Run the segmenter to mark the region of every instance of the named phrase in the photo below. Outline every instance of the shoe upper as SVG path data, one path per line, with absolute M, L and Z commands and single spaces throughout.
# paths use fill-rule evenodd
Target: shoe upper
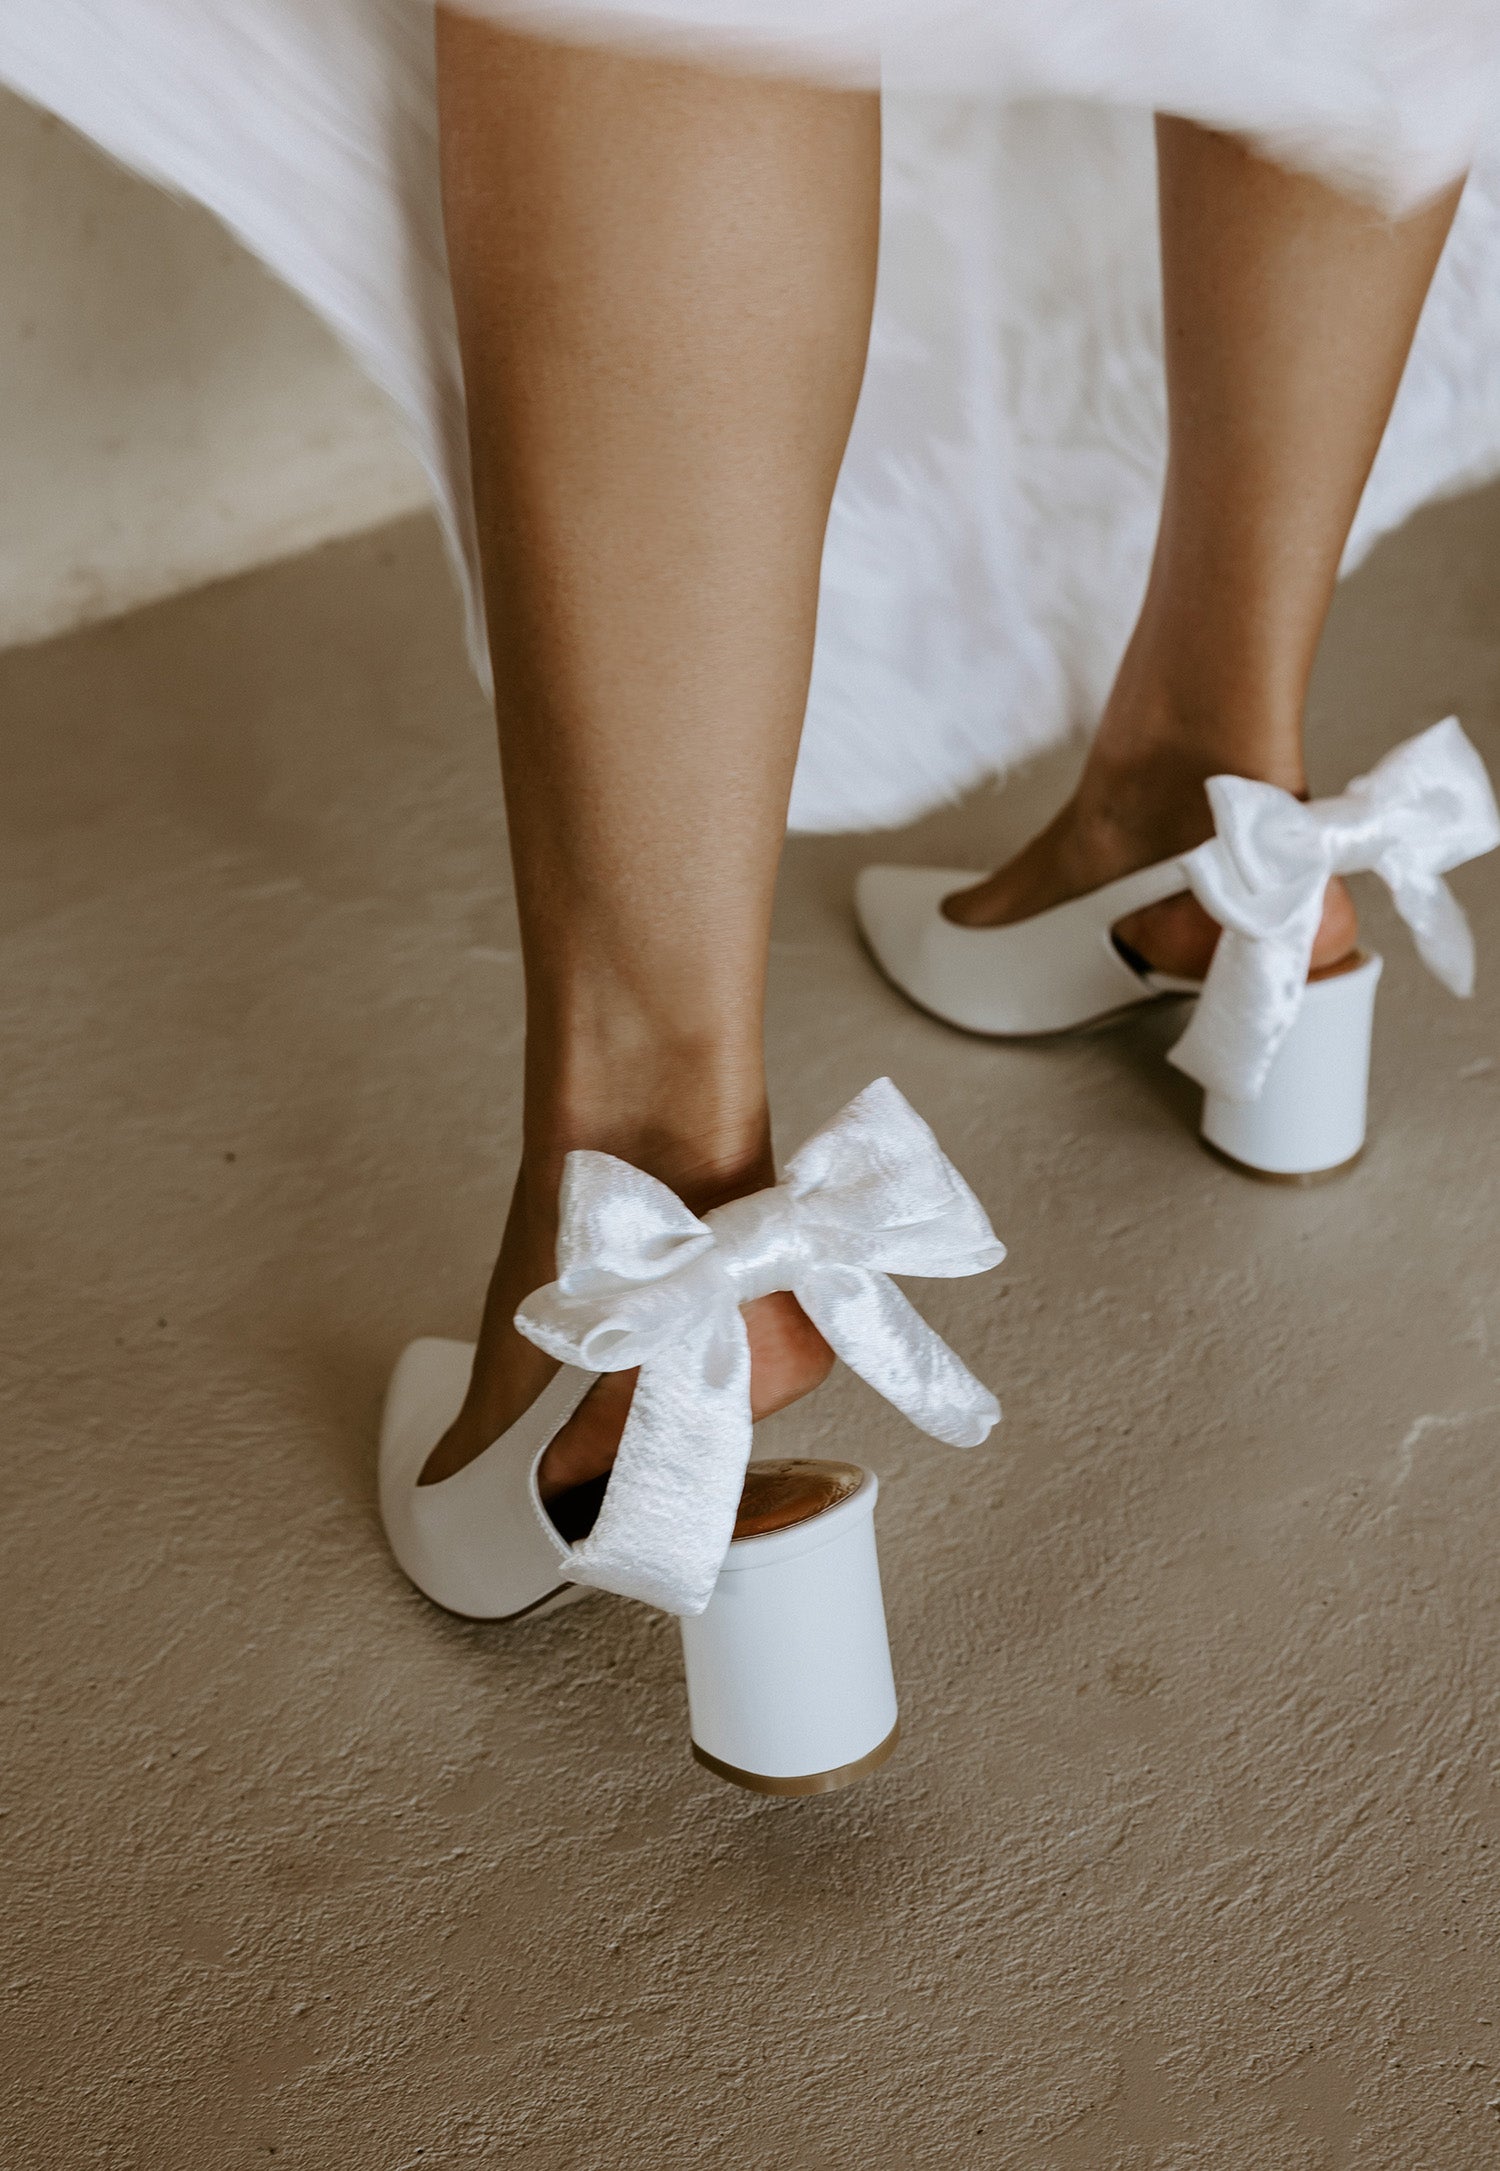
M 470 1618 L 497 1619 L 528 1611 L 562 1588 L 570 1549 L 547 1517 L 536 1490 L 535 1469 L 546 1447 L 572 1414 L 597 1375 L 565 1366 L 518 1422 L 486 1451 L 448 1479 L 423 1487 L 416 1482 L 428 1457 L 461 1408 L 473 1364 L 472 1344 L 427 1337 L 410 1344 L 397 1364 L 387 1395 L 380 1437 L 380 1503 L 382 1517 L 395 1558 L 412 1581 L 439 1605 Z
M 962 927 L 942 915 L 942 900 L 974 880 L 972 871 L 877 865 L 863 869 L 856 883 L 856 909 L 861 930 L 878 964 L 898 988 L 921 1007 L 966 1030 L 1001 1036 L 1025 1036 L 1064 1031 L 1153 997 L 1161 989 L 1132 970 L 1113 944 L 1110 931 L 1118 919 L 1187 887 L 1175 859 L 1141 871 L 1023 921 L 992 928 Z

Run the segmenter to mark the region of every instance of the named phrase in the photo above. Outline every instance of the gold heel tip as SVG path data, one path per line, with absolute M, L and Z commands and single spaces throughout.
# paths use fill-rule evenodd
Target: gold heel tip
M 786 1777 L 771 1776 L 743 1770 L 715 1757 L 695 1742 L 691 1744 L 693 1758 L 706 1769 L 727 1782 L 758 1793 L 784 1797 L 807 1796 L 830 1793 L 854 1783 L 886 1762 L 898 1745 L 900 1726 L 899 1719 L 884 1740 L 864 1756 L 848 1764 L 816 1773 Z

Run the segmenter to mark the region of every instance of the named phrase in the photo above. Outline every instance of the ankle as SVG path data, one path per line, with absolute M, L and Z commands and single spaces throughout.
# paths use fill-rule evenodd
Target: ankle
M 452 1475 L 510 1427 L 533 1402 L 555 1367 L 513 1325 L 517 1305 L 556 1274 L 556 1235 L 561 1180 L 567 1152 L 579 1147 L 607 1151 L 660 1178 L 697 1213 L 775 1181 L 764 1101 L 756 1108 L 744 1107 L 732 1122 L 721 1107 L 692 1127 L 673 1115 L 551 1101 L 526 1138 L 499 1257 L 486 1302 L 476 1358 L 463 1411 L 428 1460 L 420 1482 L 432 1483 Z M 544 1491 L 559 1490 L 607 1468 L 628 1406 L 633 1375 L 613 1375 L 591 1393 L 550 1454 Z
M 528 1119 L 517 1186 L 543 1221 L 555 1214 L 558 1190 L 567 1153 L 581 1148 L 608 1153 L 660 1179 L 697 1212 L 774 1182 L 774 1159 L 763 1079 L 715 1083 L 684 1069 L 650 1093 L 639 1090 L 639 1079 L 621 1078 L 612 1094 L 573 1091 L 536 1096 L 542 1103 Z
M 1081 818 L 1114 827 L 1158 847 L 1161 854 L 1190 848 L 1210 834 L 1211 818 L 1204 786 L 1210 776 L 1227 773 L 1257 779 L 1299 795 L 1306 789 L 1299 687 L 1280 687 L 1269 674 L 1232 674 L 1203 683 L 1203 673 L 1185 674 L 1157 656 L 1154 643 L 1141 642 L 1127 655 L 1102 717 L 1076 796 Z
M 1095 855 L 1138 866 L 1191 849 L 1212 834 L 1213 820 L 1205 785 L 1211 776 L 1223 774 L 1251 777 L 1301 796 L 1306 790 L 1301 754 L 1249 746 L 1247 734 L 1226 735 L 1227 744 L 1215 746 L 1207 733 L 1189 729 L 1176 736 L 1164 732 L 1101 730 L 1087 761 L 1072 802 L 1073 819 Z
M 633 1132 L 611 1128 L 605 1136 L 587 1130 L 566 1144 L 537 1145 L 527 1140 L 516 1179 L 516 1207 L 528 1228 L 551 1235 L 556 1229 L 560 1190 L 568 1152 L 578 1150 L 602 1151 L 659 1180 L 695 1215 L 770 1186 L 777 1179 L 768 1135 L 736 1144 L 720 1136 L 690 1136 L 650 1126 Z

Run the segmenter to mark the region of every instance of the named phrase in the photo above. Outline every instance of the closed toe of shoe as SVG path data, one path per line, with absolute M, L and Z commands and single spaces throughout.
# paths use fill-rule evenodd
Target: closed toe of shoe
M 571 1550 L 542 1507 L 534 1475 L 542 1454 L 593 1383 L 593 1374 L 565 1366 L 521 1419 L 486 1451 L 446 1480 L 423 1486 L 418 1479 L 431 1451 L 459 1413 L 467 1390 L 475 1352 L 469 1343 L 426 1337 L 409 1345 L 398 1362 L 388 1389 L 380 1436 L 379 1485 L 382 1518 L 393 1553 L 410 1580 L 439 1606 L 465 1617 L 494 1620 L 530 1615 L 588 1593 L 561 1574 Z
M 973 882 L 972 871 L 877 864 L 861 869 L 855 884 L 856 917 L 866 943 L 885 975 L 914 1001 L 922 1001 L 921 988 L 931 976 L 929 959 L 935 923 L 952 926 L 941 918 L 942 899 Z

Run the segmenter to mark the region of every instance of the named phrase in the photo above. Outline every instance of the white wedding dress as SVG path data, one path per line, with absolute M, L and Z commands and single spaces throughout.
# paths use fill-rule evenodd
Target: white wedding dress
M 1251 133 L 1270 150 L 1399 208 L 1471 165 L 1472 177 L 1350 549 L 1354 558 L 1425 499 L 1500 474 L 1500 0 L 860 0 L 472 0 L 515 21 L 777 62 L 845 81 L 883 80 L 887 96 L 885 242 L 871 365 L 831 524 L 813 696 L 792 814 L 796 826 L 833 829 L 896 822 L 1006 767 L 1095 715 L 1142 586 L 1163 454 L 1150 108 L 1157 106 Z M 0 78 L 137 169 L 202 201 L 323 315 L 400 410 L 429 473 L 482 655 L 460 384 L 436 193 L 430 0 L 6 0 L 0 15 Z

